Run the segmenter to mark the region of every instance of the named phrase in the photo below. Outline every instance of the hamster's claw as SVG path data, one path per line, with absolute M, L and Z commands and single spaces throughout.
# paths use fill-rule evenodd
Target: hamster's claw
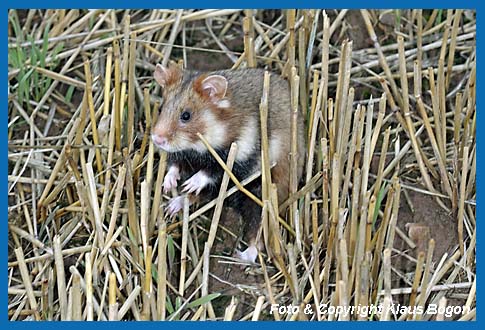
M 174 177 L 170 176 L 167 175 L 164 179 L 163 185 L 163 189 L 164 193 L 166 193 L 170 192 L 172 188 L 176 188 L 177 186 L 177 181 Z
M 184 201 L 184 196 L 178 196 L 171 199 L 170 199 L 169 203 L 167 207 L 167 211 L 170 216 L 171 217 L 175 216 L 179 211 L 183 209 Z
M 184 189 L 181 191 L 188 193 L 194 193 L 198 196 L 201 191 L 201 190 L 209 184 L 210 184 L 211 180 L 204 172 L 200 171 L 194 175 L 186 181 L 183 183 Z

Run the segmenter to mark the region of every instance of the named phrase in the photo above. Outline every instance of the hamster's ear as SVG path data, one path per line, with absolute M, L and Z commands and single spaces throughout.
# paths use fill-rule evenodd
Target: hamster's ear
M 168 80 L 170 74 L 168 68 L 165 67 L 160 64 L 157 64 L 154 73 L 154 79 L 163 87 L 165 87 Z
M 228 84 L 226 78 L 220 75 L 210 75 L 203 80 L 200 84 L 200 89 L 198 89 L 200 93 L 207 97 L 214 102 L 221 100 L 226 94 Z
M 154 73 L 154 78 L 157 82 L 159 84 L 164 88 L 174 83 L 179 79 L 180 75 L 180 69 L 175 65 L 170 65 L 168 68 L 159 64 L 157 64 Z

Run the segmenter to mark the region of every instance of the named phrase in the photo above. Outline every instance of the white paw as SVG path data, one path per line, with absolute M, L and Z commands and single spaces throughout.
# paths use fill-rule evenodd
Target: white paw
M 177 180 L 181 179 L 180 178 L 179 168 L 175 166 L 171 166 L 168 171 L 164 178 L 163 185 L 163 189 L 164 193 L 168 193 L 172 189 L 177 187 Z
M 197 196 L 201 191 L 202 189 L 211 183 L 212 183 L 212 179 L 208 177 L 206 173 L 202 171 L 199 171 L 194 175 L 186 181 L 183 184 L 184 187 L 183 192 L 190 193 L 195 193 Z
M 183 209 L 184 203 L 184 196 L 182 195 L 183 196 L 178 196 L 171 199 L 170 200 L 167 207 L 167 211 L 170 216 L 171 217 L 178 213 L 179 211 Z
M 256 246 L 250 245 L 246 250 L 242 252 L 240 251 L 236 251 L 236 254 L 239 259 L 243 260 L 248 262 L 255 263 L 258 253 Z

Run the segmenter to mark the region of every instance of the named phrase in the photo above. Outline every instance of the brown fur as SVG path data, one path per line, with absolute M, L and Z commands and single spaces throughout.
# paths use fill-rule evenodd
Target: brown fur
M 278 192 L 278 199 L 279 203 L 284 202 L 288 198 L 289 192 L 289 162 L 288 161 L 284 162 L 278 162 L 273 168 L 271 172 L 272 174 L 272 182 L 276 184 Z
M 207 137 L 212 135 L 212 142 L 221 144 L 214 147 L 227 150 L 233 141 L 240 141 L 238 152 L 245 148 L 250 159 L 236 159 L 236 161 L 250 161 L 251 171 L 257 170 L 253 167 L 260 162 L 259 136 L 260 132 L 260 119 L 259 106 L 262 96 L 264 71 L 259 69 L 227 70 L 205 73 L 187 71 L 171 68 L 172 72 L 168 75 L 167 86 L 163 89 L 164 105 L 157 122 L 153 129 L 153 133 L 162 133 L 175 140 L 180 136 L 194 144 L 198 143 L 197 131 Z M 291 117 L 289 84 L 279 76 L 271 75 L 268 115 L 268 135 L 270 143 L 270 154 L 277 155 L 276 165 L 272 170 L 272 178 L 278 189 L 278 197 L 280 202 L 287 200 L 289 189 L 289 157 L 291 141 Z M 205 79 L 212 75 L 223 76 L 227 82 L 227 89 L 224 94 L 215 92 L 211 94 L 202 86 Z M 298 116 L 298 177 L 298 181 L 302 175 L 305 153 L 303 117 Z M 180 115 L 184 109 L 190 108 L 193 116 L 189 124 L 184 125 L 180 123 Z M 252 210 L 253 214 L 246 215 L 252 227 L 257 226 L 257 210 Z M 279 144 L 276 149 L 271 143 L 274 138 L 278 138 Z M 224 132 L 223 137 L 215 136 L 218 131 Z M 255 208 L 250 205 L 246 205 L 245 209 Z M 248 127 L 248 125 L 258 125 L 255 127 Z M 240 140 L 244 136 L 245 140 Z
M 162 111 L 156 124 L 153 129 L 153 133 L 159 133 L 161 129 L 172 138 L 177 134 L 182 134 L 195 143 L 198 139 L 197 132 L 204 134 L 218 125 L 224 125 L 230 129 L 226 129 L 225 146 L 228 146 L 240 136 L 242 129 L 250 116 L 257 119 L 259 134 L 259 105 L 262 94 L 262 88 L 264 71 L 256 69 L 218 71 L 210 73 L 197 73 L 181 70 L 175 65 L 171 65 L 168 69 L 170 74 L 163 92 L 164 99 L 177 99 L 183 108 L 191 108 L 194 116 L 189 126 L 181 127 L 179 123 L 180 109 L 173 111 Z M 268 132 L 270 136 L 279 136 L 281 143 L 281 152 L 276 167 L 272 170 L 273 180 L 281 191 L 287 192 L 289 185 L 289 156 L 291 141 L 291 114 L 289 89 L 288 83 L 278 76 L 272 74 L 270 89 L 269 105 Z M 229 85 L 225 98 L 231 102 L 230 108 L 221 109 L 212 103 L 202 88 L 202 81 L 211 74 L 221 75 L 227 78 Z M 305 132 L 301 115 L 298 119 L 298 152 L 299 156 L 298 165 L 298 178 L 302 172 L 305 153 L 303 136 Z M 216 120 L 212 123 L 206 123 L 201 119 L 200 109 L 210 109 Z M 278 193 L 283 197 L 287 198 L 287 193 Z M 186 86 L 191 88 L 183 88 L 184 80 Z
M 202 74 L 196 78 L 193 83 L 193 89 L 195 93 L 201 96 L 202 96 L 203 99 L 208 100 L 208 97 L 203 95 L 205 95 L 203 88 L 202 90 L 202 81 L 209 75 L 205 74 Z
M 165 92 L 172 88 L 173 86 L 181 80 L 182 76 L 182 72 L 180 68 L 174 63 L 170 63 L 166 71 L 168 73 L 163 75 L 163 83 L 157 75 L 158 73 L 158 66 L 155 72 L 155 78 L 159 84 L 163 87 Z

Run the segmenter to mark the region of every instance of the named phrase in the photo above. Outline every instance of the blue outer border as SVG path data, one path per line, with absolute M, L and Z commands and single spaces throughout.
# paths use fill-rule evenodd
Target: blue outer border
M 480 182 L 483 180 L 482 173 L 480 170 L 484 164 L 483 155 L 479 152 L 483 150 L 480 144 L 482 140 L 481 126 L 485 126 L 484 115 L 479 110 L 477 113 L 476 143 L 477 147 L 476 153 L 477 161 L 476 186 L 477 201 L 482 194 L 483 186 Z M 476 48 L 476 57 L 479 58 L 479 54 L 483 54 L 482 46 L 479 42 L 484 39 L 481 36 L 484 30 L 484 24 L 478 20 L 478 17 L 483 17 L 477 12 L 477 25 Z M 476 65 L 476 87 L 477 95 L 481 95 L 479 86 L 481 81 L 480 74 L 484 74 L 483 65 Z M 478 303 L 483 297 L 483 288 L 477 286 L 476 299 Z M 480 247 L 481 245 L 481 240 L 477 239 L 476 244 L 476 259 L 478 260 L 479 252 L 482 251 Z M 477 231 L 477 236 L 483 237 L 483 231 L 481 226 L 477 223 L 476 229 Z M 476 219 L 478 219 L 483 213 L 477 202 L 476 213 Z M 477 98 L 476 103 L 477 110 L 483 103 L 482 100 Z M 476 269 L 476 273 L 483 273 L 483 268 L 477 264 Z M 481 321 L 476 323 L 484 324 L 483 317 L 479 318 L 478 314 L 476 319 Z
M 362 8 L 363 4 L 367 8 L 400 8 L 404 9 L 415 8 L 465 8 L 469 9 L 478 7 L 479 1 L 475 0 L 464 1 L 460 2 L 455 0 L 432 0 L 424 1 L 409 0 L 404 2 L 376 0 L 368 0 L 364 2 L 355 0 L 333 1 L 312 1 L 306 0 L 294 1 L 282 0 L 284 1 L 266 0 L 229 1 L 215 0 L 203 1 L 187 0 L 177 3 L 173 6 L 174 2 L 166 1 L 150 1 L 146 0 L 132 1 L 121 0 L 117 1 L 107 1 L 85 0 L 81 2 L 74 1 L 50 0 L 45 0 L 41 2 L 29 0 L 19 1 L 5 0 L 0 6 L 23 9 L 38 8 L 97 8 L 101 9 L 108 8 L 126 8 L 135 9 L 158 8 L 268 8 L 329 8 L 333 9 L 356 8 Z
M 335 2 L 330 2 L 301 0 L 297 2 L 267 0 L 261 1 L 203 1 L 186 0 L 181 3 L 177 3 L 177 8 L 323 8 L 359 8 L 363 6 L 370 8 L 477 8 L 477 35 L 482 36 L 480 1 L 476 0 L 461 2 L 454 0 L 442 0 L 394 2 L 379 0 L 368 0 L 364 2 L 353 0 L 346 0 Z M 20 1 L 4 0 L 0 4 L 5 22 L 8 24 L 8 8 L 160 8 L 173 8 L 173 2 L 139 0 L 135 2 L 123 0 L 100 1 L 84 0 L 81 7 L 79 2 L 71 1 L 45 0 L 41 2 L 29 0 Z M 288 322 L 284 324 L 285 329 L 300 329 L 304 327 L 308 329 L 314 329 L 327 326 L 332 327 L 348 327 L 380 328 L 392 326 L 393 328 L 426 327 L 445 329 L 470 328 L 484 328 L 483 316 L 477 315 L 478 322 L 427 322 L 394 322 L 390 323 L 382 322 L 339 322 L 326 323 L 314 322 Z M 168 322 L 161 324 L 157 322 L 106 322 L 102 323 L 96 322 L 87 326 L 106 329 L 131 328 L 155 329 L 201 328 L 220 329 L 230 325 L 233 329 L 246 329 L 248 323 L 231 322 L 231 324 L 220 322 Z M 8 322 L 7 315 L 8 299 L 6 281 L 8 274 L 6 273 L 0 295 L 0 328 L 16 329 L 27 328 L 31 329 L 46 328 L 58 329 L 62 325 L 56 322 Z M 1 260 L 5 264 L 8 258 L 7 243 L 8 237 L 7 233 L 8 205 L 7 194 L 7 180 L 1 184 L 2 196 L 2 208 L 6 218 L 0 222 L 0 230 L 3 234 L 0 239 L 3 247 L 0 251 Z M 483 164 L 480 142 L 481 138 L 481 126 L 485 126 L 483 114 L 478 110 L 477 127 L 477 166 L 479 170 Z M 0 167 L 6 178 L 8 174 L 8 140 L 0 140 L 1 153 L 6 157 Z M 1 45 L 1 57 L 6 69 L 5 75 L 8 76 L 7 57 L 7 25 L 2 32 L 4 42 Z M 485 72 L 481 65 L 477 65 L 477 109 L 482 103 L 479 90 L 481 73 Z M 477 170 L 477 196 L 482 194 L 481 171 Z M 266 328 L 275 328 L 281 325 L 275 322 L 259 322 L 258 326 Z M 3 102 L 5 107 L 7 100 L 7 80 L 2 80 Z M 67 326 L 75 328 L 85 328 L 87 324 L 83 322 L 70 322 Z M 6 111 L 0 116 L 2 125 L 6 128 L 8 124 L 8 116 Z M 477 290 L 477 301 L 481 301 L 482 286 L 478 283 Z M 477 59 L 481 53 L 480 37 L 477 37 Z M 477 260 L 481 244 L 481 233 L 477 241 Z M 482 212 L 477 208 L 476 216 L 479 220 Z M 482 272 L 478 262 L 477 272 Z M 477 223 L 478 229 L 482 227 Z

